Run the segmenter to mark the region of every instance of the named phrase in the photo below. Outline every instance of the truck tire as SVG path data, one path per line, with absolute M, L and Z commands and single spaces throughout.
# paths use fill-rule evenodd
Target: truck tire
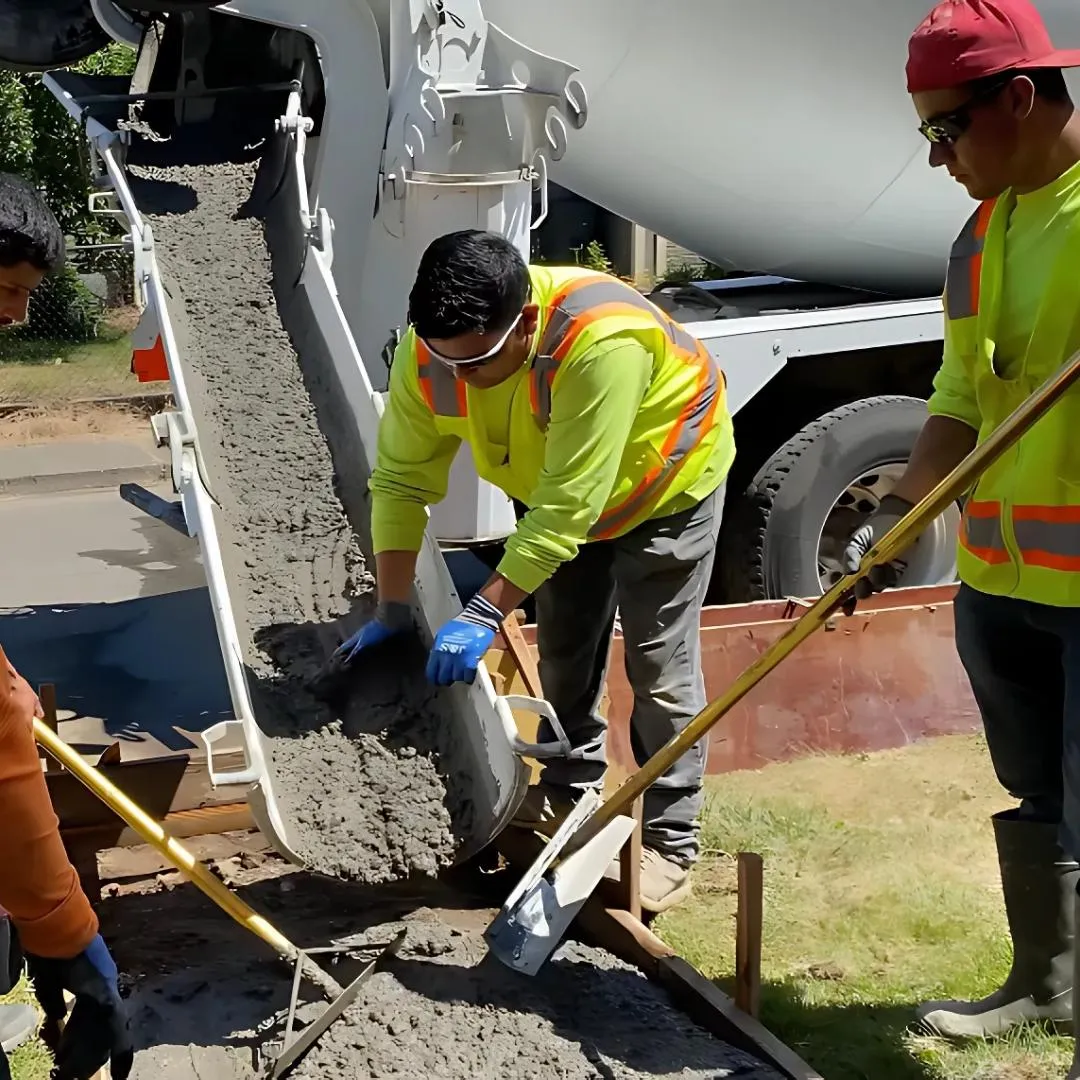
M 836 568 L 841 543 L 873 509 L 898 476 L 927 417 L 925 399 L 902 396 L 878 396 L 840 406 L 804 427 L 775 452 L 760 469 L 747 489 L 729 501 L 720 539 L 717 570 L 724 601 L 731 603 L 791 597 L 814 598 L 841 575 Z M 955 543 L 959 520 L 958 508 L 951 508 L 926 531 L 912 550 L 902 586 L 937 584 L 955 580 Z

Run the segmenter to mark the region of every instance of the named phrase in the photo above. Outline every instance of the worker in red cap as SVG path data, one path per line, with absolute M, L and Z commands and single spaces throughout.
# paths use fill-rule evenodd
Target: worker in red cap
M 942 166 L 979 203 L 952 246 L 946 274 L 944 355 L 929 403 L 929 415 L 900 481 L 848 543 L 845 560 L 852 571 L 869 548 L 1080 346 L 1080 124 L 1061 69 L 1080 66 L 1080 49 L 1056 49 L 1039 14 L 1027 0 L 943 0 L 910 37 L 906 80 L 934 168 Z M 919 1008 L 921 1027 L 947 1037 L 998 1037 L 1023 1022 L 1047 1022 L 1066 1033 L 1072 1028 L 1074 933 L 1080 823 L 1080 394 L 1071 390 L 974 488 L 964 506 L 957 558 L 961 583 L 954 605 L 956 645 L 978 703 L 997 779 L 1019 804 L 993 818 L 1006 911 L 1014 948 L 1013 967 L 1003 986 L 979 1002 L 937 1001 Z M 904 565 L 899 561 L 874 580 L 877 588 L 895 583 Z

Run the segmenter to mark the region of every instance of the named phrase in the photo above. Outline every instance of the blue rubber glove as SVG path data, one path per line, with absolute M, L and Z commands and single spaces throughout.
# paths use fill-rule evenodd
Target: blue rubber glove
M 469 684 L 474 682 L 479 663 L 490 646 L 502 620 L 502 613 L 492 604 L 477 593 L 469 602 L 460 615 L 443 625 L 435 637 L 426 667 L 426 676 L 431 683 L 444 687 L 460 680 Z
M 387 602 L 378 605 L 374 618 L 364 624 L 335 651 L 332 660 L 345 667 L 351 664 L 362 650 L 369 648 L 412 628 L 413 624 L 411 609 L 408 604 L 397 602 Z
M 65 989 L 75 996 L 75 1002 L 54 1051 L 56 1080 L 85 1080 L 108 1063 L 113 1080 L 126 1080 L 133 1066 L 133 1048 L 126 1007 L 119 994 L 117 967 L 102 937 L 99 933 L 83 952 L 71 959 L 47 958 L 27 954 L 27 964 L 37 998 L 48 1020 L 54 1025 L 65 1017 L 67 1011 L 64 999 Z

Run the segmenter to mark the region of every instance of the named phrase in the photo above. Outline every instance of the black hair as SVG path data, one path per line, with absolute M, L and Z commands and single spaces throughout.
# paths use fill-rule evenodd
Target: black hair
M 9 173 L 0 173 L 0 266 L 11 267 L 26 262 L 41 272 L 52 273 L 64 264 L 65 246 L 63 234 L 56 218 L 36 189 L 22 177 Z
M 1037 96 L 1054 103 L 1065 103 L 1071 100 L 1062 69 L 1057 68 L 1033 68 L 1029 69 L 1015 69 L 974 81 L 971 85 L 975 93 L 985 90 L 989 91 L 1007 84 L 1010 80 L 1019 76 L 1027 77 L 1032 83 Z
M 409 296 L 409 319 L 420 338 L 449 339 L 467 333 L 485 333 L 507 329 L 524 306 L 530 294 L 530 282 L 527 264 L 511 242 L 497 233 L 474 229 L 465 229 L 440 236 L 427 247 L 420 261 L 415 282 Z

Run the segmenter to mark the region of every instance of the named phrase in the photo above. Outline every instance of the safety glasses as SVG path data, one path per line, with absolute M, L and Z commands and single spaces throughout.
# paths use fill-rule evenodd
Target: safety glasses
M 452 358 L 439 353 L 428 341 L 421 339 L 433 358 L 449 368 L 461 371 L 475 371 L 496 359 L 511 335 L 523 318 L 524 312 L 522 310 L 502 335 L 495 345 L 482 354 L 474 357 L 464 358 Z
M 928 118 L 919 125 L 919 132 L 932 144 L 951 146 L 963 135 L 972 122 L 971 112 L 974 108 L 991 100 L 1012 81 L 1013 75 L 1006 78 L 992 82 L 981 89 L 957 109 Z

